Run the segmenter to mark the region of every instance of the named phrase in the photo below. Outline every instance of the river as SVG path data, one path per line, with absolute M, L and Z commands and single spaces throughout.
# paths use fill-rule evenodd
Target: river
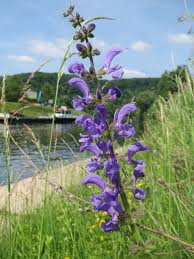
M 10 133 L 14 140 L 10 140 L 10 165 L 8 171 L 6 164 L 6 147 L 4 137 L 4 125 L 0 123 L 0 185 L 3 185 L 7 183 L 7 176 L 9 171 L 11 175 L 11 183 L 31 176 L 35 174 L 37 170 L 43 171 L 45 167 L 45 160 L 47 160 L 48 154 L 48 149 L 50 136 L 51 124 L 38 124 L 28 125 L 36 138 L 38 145 L 42 151 L 43 157 L 42 157 L 38 147 L 33 139 L 32 134 L 25 126 L 20 124 L 16 125 L 10 125 L 9 127 Z M 73 125 L 71 124 L 55 124 L 53 134 L 53 139 L 51 148 L 50 163 L 50 167 L 59 166 L 60 161 L 72 161 L 79 153 L 79 148 L 76 143 L 70 135 Z M 68 144 L 70 147 L 69 149 Z

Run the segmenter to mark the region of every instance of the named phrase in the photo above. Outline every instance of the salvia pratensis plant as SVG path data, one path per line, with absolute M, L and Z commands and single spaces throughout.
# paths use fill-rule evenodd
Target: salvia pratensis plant
M 93 108 L 94 113 L 93 117 L 84 114 L 78 117 L 75 122 L 83 128 L 85 134 L 80 134 L 80 150 L 90 152 L 94 157 L 87 162 L 86 167 L 88 174 L 82 181 L 82 184 L 88 185 L 89 184 L 96 185 L 102 191 L 98 194 L 95 194 L 90 197 L 90 201 L 95 210 L 104 211 L 110 216 L 108 220 L 101 224 L 102 230 L 106 232 L 117 230 L 119 229 L 119 219 L 124 219 L 129 206 L 121 180 L 120 173 L 119 158 L 114 149 L 114 139 L 119 138 L 132 138 L 135 134 L 135 130 L 132 121 L 126 123 L 126 117 L 131 113 L 135 112 L 137 108 L 134 102 L 126 104 L 115 111 L 113 121 L 109 123 L 107 117 L 107 110 L 106 106 L 108 102 L 115 101 L 121 96 L 121 92 L 118 87 L 114 85 L 107 90 L 101 83 L 100 79 L 105 75 L 111 75 L 114 80 L 122 79 L 124 72 L 122 66 L 113 64 L 113 59 L 118 55 L 122 53 L 124 49 L 118 48 L 111 48 L 105 55 L 103 61 L 103 66 L 97 71 L 94 64 L 94 56 L 100 55 L 100 51 L 91 44 L 90 39 L 94 37 L 94 33 L 96 26 L 94 23 L 87 24 L 79 13 L 74 14 L 74 6 L 70 6 L 68 10 L 64 13 L 64 17 L 69 17 L 69 20 L 76 31 L 73 38 L 77 42 L 76 47 L 78 56 L 83 59 L 88 58 L 90 65 L 88 71 L 81 61 L 74 62 L 69 65 L 68 72 L 76 76 L 67 81 L 70 86 L 80 90 L 83 96 L 77 96 L 73 101 L 73 108 L 79 111 L 87 107 Z M 143 161 L 139 160 L 134 160 L 133 157 L 137 152 L 147 150 L 148 146 L 138 140 L 129 147 L 126 160 L 134 167 L 131 180 L 131 187 L 133 188 L 134 198 L 142 202 L 145 197 L 145 190 L 136 186 L 138 179 L 144 176 L 144 169 L 145 165 Z M 95 94 L 90 91 L 89 83 L 92 81 L 96 88 Z M 103 171 L 104 179 L 102 176 Z

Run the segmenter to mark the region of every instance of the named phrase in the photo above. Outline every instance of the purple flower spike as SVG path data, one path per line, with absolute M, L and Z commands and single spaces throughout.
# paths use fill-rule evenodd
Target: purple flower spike
M 84 65 L 80 62 L 75 62 L 71 64 L 70 64 L 68 68 L 69 73 L 81 75 L 84 71 Z
M 138 200 L 139 200 L 143 201 L 145 198 L 145 193 L 144 189 L 140 188 L 136 188 L 134 191 L 134 197 Z
M 101 176 L 91 173 L 92 174 L 90 174 L 87 176 L 85 176 L 81 183 L 84 184 L 94 184 L 96 185 L 103 190 L 104 190 L 106 185 L 105 182 Z
M 136 105 L 134 103 L 131 103 L 124 105 L 121 109 L 116 111 L 116 113 L 114 117 L 116 124 L 120 125 L 127 114 L 128 114 L 135 111 L 136 109 Z
M 148 150 L 148 146 L 143 143 L 143 142 L 138 141 L 134 143 L 129 147 L 128 152 L 128 162 L 130 163 L 134 163 L 133 159 L 132 161 L 132 156 L 136 154 L 134 153 L 140 152 L 138 151 L 143 151 Z
M 121 96 L 121 92 L 119 88 L 115 86 L 112 87 L 108 90 L 107 97 L 109 100 L 114 100 L 120 97 Z

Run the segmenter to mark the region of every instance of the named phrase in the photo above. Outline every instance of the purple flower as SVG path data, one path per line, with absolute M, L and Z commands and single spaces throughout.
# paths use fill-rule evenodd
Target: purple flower
M 103 169 L 103 164 L 102 164 L 97 160 L 99 159 L 93 158 L 88 162 L 87 162 L 86 166 L 86 170 L 91 173 L 96 172 L 94 171 L 99 170 Z
M 145 165 L 143 161 L 139 160 L 140 161 L 133 161 L 134 167 L 134 169 L 132 179 L 132 180 L 135 184 L 136 182 L 140 177 L 144 177 L 144 171 L 143 173 L 145 166 Z
M 76 47 L 78 51 L 82 52 L 83 51 L 87 51 L 87 47 L 84 45 L 80 43 L 79 43 L 75 45 L 77 46 Z
M 134 196 L 137 200 L 141 200 L 141 201 L 145 199 L 145 193 L 144 189 L 140 188 L 136 188 L 134 191 Z
M 124 72 L 122 68 L 120 68 L 118 69 L 113 72 L 112 73 L 112 78 L 116 80 L 122 79 Z
M 106 107 L 102 104 L 100 104 L 95 107 L 95 113 L 94 120 L 93 120 L 88 116 L 84 115 L 78 116 L 75 122 L 75 123 L 81 125 L 84 130 L 92 137 L 97 138 L 97 137 L 101 137 L 103 131 L 106 127 L 106 120 L 107 114 Z
M 115 160 L 117 159 L 111 159 L 109 160 L 104 162 L 104 163 L 106 170 L 105 176 L 107 176 L 111 184 L 115 185 L 118 189 L 120 189 L 119 186 L 120 186 L 119 173 L 119 166 L 117 161 Z
M 115 112 L 115 114 L 114 119 L 116 124 L 118 125 L 122 124 L 122 122 L 126 115 L 127 115 L 132 112 L 134 112 L 136 109 L 136 105 L 134 103 L 130 103 L 125 105 L 120 109 Z
M 112 219 L 107 221 L 101 225 L 102 229 L 107 232 L 109 231 L 113 231 L 118 229 L 118 219 L 117 214 L 123 216 L 123 211 L 121 206 L 118 200 L 118 193 L 117 189 L 110 189 L 106 184 L 102 177 L 91 173 L 91 174 L 87 176 L 83 179 L 82 184 L 94 184 L 101 188 L 102 192 L 100 194 L 94 195 L 91 196 L 90 200 L 95 210 L 100 210 L 108 212 Z
M 128 162 L 130 163 L 134 163 L 133 159 L 132 161 L 132 156 L 136 154 L 137 152 L 142 151 L 148 150 L 148 146 L 143 143 L 143 142 L 138 141 L 134 143 L 129 147 L 128 152 Z
M 130 103 L 125 105 L 120 109 L 116 110 L 115 115 L 114 113 L 115 130 L 115 134 L 116 136 L 130 138 L 134 136 L 135 134 L 135 129 L 131 123 L 129 124 L 127 123 L 123 124 L 123 121 L 127 114 L 131 113 L 129 112 L 133 112 L 136 110 L 136 106 L 134 103 Z
M 101 131 L 102 131 L 106 128 L 107 112 L 106 108 L 104 104 L 98 104 L 97 106 L 96 104 L 95 111 L 94 122 L 98 125 Z
M 109 215 L 113 218 L 111 220 L 107 220 L 107 221 L 101 224 L 101 227 L 104 232 L 108 232 L 115 231 L 119 229 L 118 221 L 118 217 L 113 207 L 111 207 L 108 211 Z
M 114 57 L 121 53 L 123 50 L 119 48 L 113 48 L 109 50 L 105 55 L 103 65 L 104 63 L 104 69 L 106 74 L 112 74 L 112 77 L 117 80 L 122 78 L 123 74 L 123 70 L 122 70 L 121 66 L 117 65 L 111 67 L 111 63 Z
M 134 137 L 134 136 L 136 132 L 134 126 L 131 124 L 130 124 L 124 123 L 126 124 L 116 125 L 116 130 L 115 135 L 119 137 L 124 137 L 129 138 Z
M 119 88 L 115 86 L 111 87 L 108 91 L 107 96 L 106 94 L 107 98 L 107 99 L 112 100 L 114 100 L 120 97 L 121 96 L 121 92 Z
M 75 62 L 71 64 L 70 64 L 68 68 L 69 73 L 71 73 L 75 74 L 82 75 L 84 71 L 84 65 L 80 62 Z
M 69 85 L 74 87 L 81 91 L 83 93 L 83 97 L 78 96 L 78 98 L 73 101 L 73 107 L 77 110 L 81 110 L 87 105 L 91 103 L 92 99 L 87 83 L 83 80 L 79 78 L 73 78 L 68 81 L 68 83 Z
M 102 150 L 104 154 L 108 154 L 109 153 L 109 149 L 108 145 L 105 141 L 99 140 L 101 141 L 96 142 L 97 146 Z
M 103 190 L 105 189 L 106 184 L 104 180 L 101 176 L 94 174 L 92 174 L 92 173 L 88 175 L 84 177 L 84 178 L 81 183 L 84 184 L 94 184 L 96 185 Z
M 80 150 L 82 151 L 86 151 L 90 152 L 94 155 L 100 160 L 101 156 L 101 151 L 97 145 L 93 143 L 89 143 L 88 145 L 86 144 L 82 146 L 81 144 Z

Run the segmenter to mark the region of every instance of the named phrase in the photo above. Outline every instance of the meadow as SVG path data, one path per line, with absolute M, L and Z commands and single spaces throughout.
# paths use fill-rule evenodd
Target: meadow
M 19 214 L 13 213 L 3 209 L 0 212 L 0 258 L 63 258 L 67 259 L 78 258 L 82 259 L 109 258 L 192 258 L 194 251 L 194 209 L 194 175 L 194 161 L 193 157 L 194 151 L 194 82 L 188 74 L 184 81 L 177 77 L 178 93 L 169 95 L 168 101 L 161 98 L 157 101 L 147 115 L 145 129 L 142 139 L 149 145 L 150 150 L 138 156 L 144 159 L 146 166 L 146 177 L 138 183 L 139 187 L 143 186 L 146 192 L 145 202 L 140 202 L 133 199 L 133 195 L 128 185 L 131 177 L 131 169 L 123 158 L 121 169 L 126 186 L 125 187 L 129 204 L 129 211 L 119 231 L 107 233 L 102 232 L 99 226 L 107 217 L 107 213 L 94 211 L 88 202 L 90 194 L 97 190 L 93 187 L 87 187 L 77 183 L 64 187 L 58 186 L 53 193 L 47 193 L 49 182 L 45 184 L 45 198 L 42 206 L 35 209 L 31 208 Z M 72 172 L 72 178 L 81 176 L 84 172 L 81 167 Z M 125 156 L 128 141 L 119 150 L 121 157 Z

